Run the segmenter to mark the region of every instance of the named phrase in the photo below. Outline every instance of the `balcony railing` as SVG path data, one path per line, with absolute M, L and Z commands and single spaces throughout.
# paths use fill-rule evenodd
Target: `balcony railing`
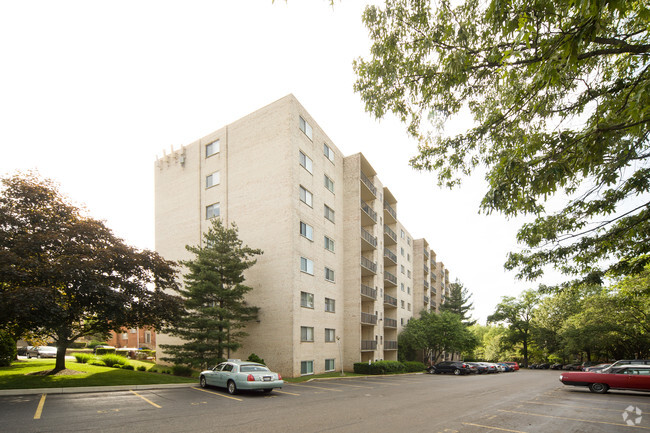
M 430 273 L 429 272 L 429 269 L 425 264 L 423 267 L 425 275 L 426 274 Z
M 377 346 L 377 342 L 374 340 L 362 340 L 361 343 L 361 350 L 364 351 L 372 351 L 376 350 Z
M 437 277 L 435 273 L 432 272 L 431 274 L 431 278 L 434 282 L 437 281 Z
M 362 200 L 360 202 L 362 210 L 376 223 L 377 221 L 377 214 L 367 203 Z
M 384 209 L 396 220 L 397 220 L 396 211 L 392 208 L 388 202 L 384 201 Z
M 384 350 L 397 350 L 398 348 L 398 342 L 393 340 L 386 340 L 384 343 Z
M 426 280 L 422 282 L 424 282 L 424 286 L 428 291 L 429 287 L 429 284 Z
M 397 299 L 389 295 L 385 294 L 384 295 L 384 303 L 396 307 L 397 305 Z
M 361 180 L 368 189 L 372 192 L 375 197 L 377 196 L 377 190 L 376 188 L 370 179 L 362 172 L 360 172 L 360 176 Z
M 437 291 L 436 289 L 432 287 L 431 290 L 432 297 L 435 297 L 436 293 L 437 295 Z
M 361 228 L 361 235 L 362 239 L 363 239 L 371 245 L 376 248 L 377 244 L 377 238 L 371 234 L 363 228 Z
M 423 299 L 424 303 L 427 304 L 429 303 L 429 297 L 425 295 L 424 294 Z
M 397 236 L 395 232 L 389 227 L 386 225 L 384 225 L 384 233 L 388 235 L 394 242 L 397 242 Z
M 376 299 L 377 295 L 377 290 L 372 288 L 372 287 L 362 284 L 361 285 L 361 294 L 371 298 Z
M 391 260 L 396 264 L 397 264 L 397 258 L 396 254 L 392 252 L 389 248 L 385 247 L 384 252 L 384 256 L 389 258 Z
M 361 312 L 361 323 L 366 324 L 376 325 L 377 323 L 377 315 Z
M 384 326 L 387 327 L 393 328 L 397 328 L 397 320 L 395 319 L 389 318 L 385 318 L 384 321 Z
M 387 271 L 384 271 L 384 279 L 389 282 L 396 286 L 397 284 L 397 277 L 391 273 Z
M 373 262 L 365 257 L 361 256 L 360 264 L 365 268 L 376 274 L 377 270 L 377 264 Z
M 423 249 L 424 255 L 427 260 L 429 259 L 429 251 L 427 249 Z

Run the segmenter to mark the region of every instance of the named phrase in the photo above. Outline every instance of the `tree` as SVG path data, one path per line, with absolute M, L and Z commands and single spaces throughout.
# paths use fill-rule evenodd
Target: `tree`
M 181 262 L 188 269 L 184 276 L 185 287 L 178 290 L 184 298 L 187 312 L 177 326 L 164 331 L 185 341 L 181 344 L 160 345 L 168 355 L 164 360 L 195 367 L 205 368 L 224 359 L 224 351 L 228 354 L 240 347 L 242 338 L 248 335 L 243 329 L 248 322 L 257 318 L 258 308 L 247 304 L 244 296 L 253 289 L 243 284 L 245 280 L 243 273 L 257 262 L 252 257 L 262 254 L 262 250 L 243 246 L 243 242 L 238 238 L 238 230 L 234 222 L 229 229 L 217 217 L 207 232 L 203 234 L 203 246 L 186 246 L 186 249 L 195 255 L 195 259 Z
M 1 178 L 3 189 L 0 196 L 0 327 L 15 337 L 29 333 L 53 340 L 58 349 L 55 370 L 65 369 L 65 352 L 70 343 L 83 336 L 108 333 L 126 327 L 150 326 L 154 328 L 173 322 L 182 309 L 180 299 L 163 291 L 176 288 L 174 264 L 147 250 L 138 250 L 127 245 L 113 234 L 102 222 L 83 215 L 80 209 L 63 196 L 52 181 L 40 179 L 34 172 Z
M 358 77 L 355 87 L 369 111 L 379 118 L 391 111 L 407 124 L 409 132 L 420 139 L 419 154 L 410 161 L 414 168 L 437 172 L 439 184 L 452 188 L 479 167 L 484 167 L 488 187 L 481 204 L 483 213 L 500 212 L 508 216 L 531 214 L 537 219 L 521 227 L 517 237 L 527 248 L 510 254 L 505 267 L 518 270 L 518 277 L 533 279 L 541 276 L 547 264 L 583 280 L 599 282 L 606 270 L 623 275 L 639 273 L 650 260 L 650 140 L 650 10 L 647 2 L 635 0 L 467 0 L 453 8 L 449 0 L 431 2 L 419 0 L 386 0 L 385 8 L 369 6 L 362 17 L 373 41 L 370 58 L 355 61 L 354 67 Z M 475 123 L 466 131 L 453 135 L 425 134 L 424 118 L 437 125 L 469 112 Z M 550 209 L 545 199 L 558 194 L 566 200 L 559 211 Z
M 458 279 L 455 282 L 450 284 L 450 294 L 440 306 L 440 311 L 447 311 L 458 315 L 465 326 L 471 326 L 475 324 L 477 320 L 470 320 L 469 312 L 473 309 L 473 303 L 469 302 L 472 295 L 467 288 L 466 289 Z
M 477 344 L 475 337 L 463 323 L 458 315 L 448 312 L 442 312 L 438 314 L 433 312 L 423 311 L 420 318 L 410 320 L 400 335 L 399 340 L 401 346 L 399 350 L 412 351 L 421 349 L 424 353 L 424 362 L 431 360 L 436 361 L 444 352 L 453 353 L 472 350 Z
M 531 322 L 534 310 L 539 301 L 538 294 L 530 289 L 521 293 L 519 299 L 507 296 L 502 297 L 502 301 L 498 304 L 494 313 L 487 318 L 488 322 L 506 324 L 508 328 L 507 340 L 513 345 L 518 343 L 522 343 L 522 353 L 524 366 L 528 366 L 528 347 L 531 335 Z

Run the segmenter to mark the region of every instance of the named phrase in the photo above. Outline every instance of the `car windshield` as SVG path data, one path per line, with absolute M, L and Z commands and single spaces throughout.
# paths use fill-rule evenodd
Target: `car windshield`
M 266 367 L 261 365 L 243 365 L 241 366 L 240 367 L 240 372 L 267 372 L 271 371 Z

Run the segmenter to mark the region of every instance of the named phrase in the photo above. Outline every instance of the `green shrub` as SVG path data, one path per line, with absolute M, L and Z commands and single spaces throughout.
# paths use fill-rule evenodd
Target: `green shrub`
M 95 352 L 97 356 L 98 355 L 115 354 L 115 348 L 97 348 Z
M 137 354 L 140 355 L 144 354 L 144 358 L 145 360 L 148 356 L 149 357 L 155 358 L 156 354 L 156 350 L 144 349 Z
M 108 354 L 101 356 L 100 360 L 102 360 L 106 366 L 111 367 L 117 365 L 118 368 L 127 363 L 127 361 L 125 357 L 120 356 L 113 354 Z
M 143 365 L 141 365 L 137 367 L 137 370 L 140 371 L 146 371 L 146 367 Z
M 89 365 L 102 366 L 106 366 L 106 365 L 103 361 L 95 359 L 88 362 Z
M 263 364 L 265 365 L 265 363 L 264 359 L 261 358 L 256 355 L 257 354 L 251 353 L 248 358 L 247 361 Z
M 10 366 L 14 359 L 16 359 L 17 353 L 17 349 L 15 340 L 10 336 L 8 332 L 0 330 L 0 367 L 6 367 Z
M 134 366 L 130 364 L 125 364 L 121 366 L 122 369 L 127 370 L 134 370 Z
M 94 359 L 94 356 L 90 354 L 86 353 L 74 353 L 73 355 L 75 358 L 77 363 L 81 363 L 83 364 L 87 363 L 91 360 Z
M 172 368 L 172 374 L 176 376 L 191 377 L 193 371 L 191 367 L 180 365 L 174 365 Z
M 116 348 L 114 353 L 119 356 L 126 357 L 124 358 L 128 357 L 130 351 L 129 350 L 121 349 L 118 348 L 117 350 Z
M 405 367 L 407 372 L 420 372 L 425 370 L 426 369 L 425 365 L 421 362 L 413 361 L 408 361 L 403 363 Z
M 96 340 L 92 340 L 86 344 L 86 348 L 90 348 L 93 349 L 97 346 L 101 345 L 105 345 L 107 343 Z
M 366 363 L 354 363 L 354 372 L 360 374 L 365 374 L 376 375 L 394 373 L 402 373 L 406 371 L 406 368 L 404 364 L 398 361 L 378 361 L 370 364 Z
M 156 368 L 154 367 L 153 367 L 148 370 L 148 371 L 153 373 L 157 373 L 158 372 Z

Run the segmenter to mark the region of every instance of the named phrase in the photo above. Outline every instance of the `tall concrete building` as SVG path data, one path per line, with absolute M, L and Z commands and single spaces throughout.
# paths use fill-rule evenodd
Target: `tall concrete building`
M 235 357 L 245 358 L 254 351 L 274 369 L 289 377 L 339 370 L 342 366 L 349 371 L 355 362 L 397 359 L 397 336 L 402 327 L 423 310 L 437 310 L 448 291 L 449 274 L 425 239 L 415 239 L 399 221 L 397 199 L 381 181 L 380 176 L 361 153 L 345 157 L 292 94 L 269 105 L 192 143 L 163 155 L 155 163 L 155 217 L 156 251 L 170 260 L 191 259 L 184 245 L 198 245 L 212 218 L 220 218 L 227 224 L 235 222 L 244 243 L 264 251 L 254 266 L 246 272 L 246 283 L 253 288 L 247 298 L 250 304 L 260 307 L 259 320 L 246 326 L 249 335 Z M 174 343 L 174 339 L 161 333 L 158 344 Z

